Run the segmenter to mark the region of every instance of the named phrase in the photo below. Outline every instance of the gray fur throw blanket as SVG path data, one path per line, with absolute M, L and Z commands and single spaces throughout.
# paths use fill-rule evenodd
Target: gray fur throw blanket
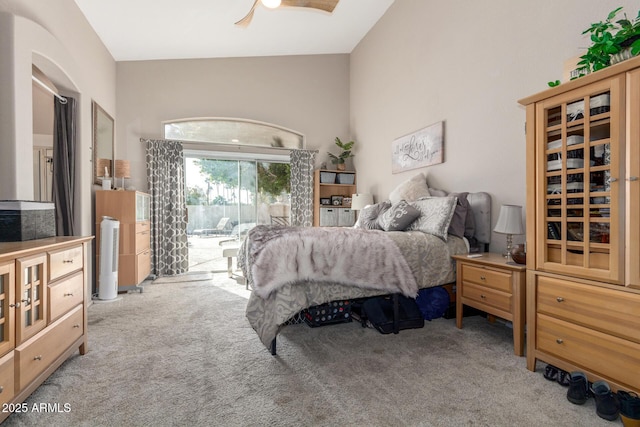
M 239 252 L 239 264 L 255 293 L 265 299 L 273 292 L 286 285 L 309 281 L 334 283 L 384 291 L 388 293 L 399 292 L 408 297 L 416 297 L 418 290 L 418 286 L 410 268 L 397 245 L 382 231 L 351 228 L 313 227 L 295 227 L 259 225 L 250 230 Z

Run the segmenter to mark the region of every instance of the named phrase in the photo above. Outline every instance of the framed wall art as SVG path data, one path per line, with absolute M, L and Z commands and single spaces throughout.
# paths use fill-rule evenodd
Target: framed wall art
M 441 121 L 410 134 L 398 138 L 392 142 L 392 173 L 399 173 L 408 170 L 420 168 L 437 164 L 443 163 L 444 159 L 443 153 L 444 135 L 444 122 Z

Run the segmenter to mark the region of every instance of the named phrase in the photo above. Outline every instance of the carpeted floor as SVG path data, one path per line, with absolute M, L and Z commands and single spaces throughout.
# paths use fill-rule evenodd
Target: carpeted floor
M 525 358 L 514 356 L 510 329 L 501 323 L 491 324 L 480 316 L 466 317 L 463 330 L 456 329 L 454 320 L 439 319 L 427 323 L 423 329 L 401 331 L 400 335 L 383 335 L 354 323 L 314 328 L 302 324 L 286 327 L 278 337 L 278 356 L 271 356 L 243 317 L 248 291 L 224 274 L 191 274 L 181 280 L 163 279 L 146 285 L 143 293 L 130 293 L 114 302 L 95 304 L 89 308 L 89 354 L 73 356 L 26 400 L 29 412 L 11 415 L 2 426 L 419 426 L 589 426 L 622 425 L 597 418 L 593 399 L 579 407 L 566 400 L 566 388 L 544 379 L 540 362 L 536 374 L 525 369 Z M 34 412 L 31 408 L 42 403 L 62 409 L 53 413 Z

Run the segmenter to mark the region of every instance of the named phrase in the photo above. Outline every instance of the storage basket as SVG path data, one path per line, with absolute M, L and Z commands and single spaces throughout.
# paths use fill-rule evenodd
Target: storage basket
M 328 183 L 332 184 L 335 183 L 336 175 L 336 173 L 332 172 L 320 172 L 320 182 L 323 183 Z
M 351 173 L 338 173 L 337 176 L 337 184 L 341 184 L 354 185 L 355 175 Z

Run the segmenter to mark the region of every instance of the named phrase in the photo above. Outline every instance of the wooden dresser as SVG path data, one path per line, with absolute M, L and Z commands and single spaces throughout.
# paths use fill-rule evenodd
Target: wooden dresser
M 118 291 L 142 290 L 137 286 L 149 276 L 151 267 L 150 232 L 150 194 L 134 191 L 98 190 L 96 194 L 96 233 L 97 237 L 96 254 L 96 271 L 99 272 L 100 252 L 100 224 L 104 215 L 117 219 L 120 223 L 118 279 Z
M 0 404 L 17 404 L 22 402 L 77 349 L 82 354 L 87 353 L 87 306 L 88 296 L 87 285 L 88 245 L 93 237 L 55 237 L 44 239 L 20 242 L 0 243 Z M 11 414 L 3 411 L 0 415 L 0 422 Z
M 589 381 L 606 380 L 613 388 L 640 392 L 640 56 L 519 101 L 526 106 L 527 125 L 527 367 L 535 371 L 537 359 L 568 371 L 584 371 Z

